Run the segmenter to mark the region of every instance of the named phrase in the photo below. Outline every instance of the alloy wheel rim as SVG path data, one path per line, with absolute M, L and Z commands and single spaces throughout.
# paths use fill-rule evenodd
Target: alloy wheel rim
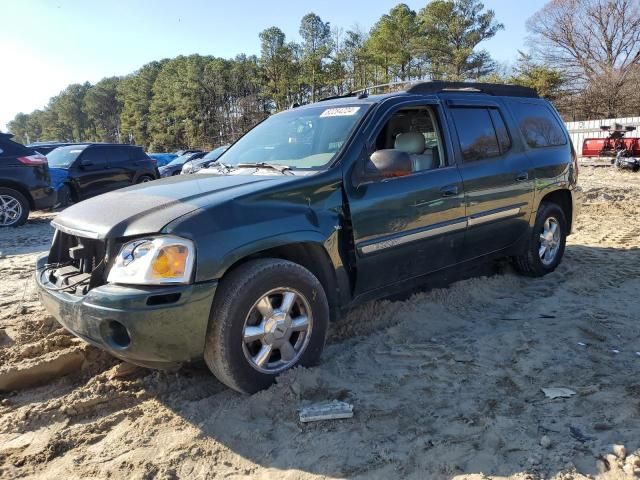
M 19 201 L 15 197 L 8 195 L 0 195 L 0 226 L 9 226 L 15 224 L 19 220 L 22 215 L 22 207 Z
M 286 370 L 297 363 L 308 345 L 313 325 L 311 309 L 307 300 L 300 292 L 291 288 L 282 287 L 271 290 L 263 295 L 251 308 L 244 322 L 242 344 L 245 357 L 251 366 L 261 373 L 272 374 Z
M 546 266 L 551 265 L 555 260 L 560 248 L 561 240 L 561 230 L 560 225 L 557 219 L 553 217 L 548 217 L 544 223 L 543 230 L 540 235 L 539 257 L 542 263 Z

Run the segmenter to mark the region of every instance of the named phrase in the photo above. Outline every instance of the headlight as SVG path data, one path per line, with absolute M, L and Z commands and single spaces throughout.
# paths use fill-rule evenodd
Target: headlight
M 130 284 L 185 284 L 190 283 L 195 257 L 195 249 L 192 241 L 178 237 L 168 236 L 157 236 L 159 237 L 138 239 L 125 244 L 121 249 L 109 273 L 107 281 L 111 283 Z

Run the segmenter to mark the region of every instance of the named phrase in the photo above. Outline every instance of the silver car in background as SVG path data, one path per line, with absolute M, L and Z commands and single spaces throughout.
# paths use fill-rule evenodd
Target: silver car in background
M 204 168 L 208 168 L 212 163 L 216 162 L 221 155 L 228 149 L 229 145 L 224 145 L 217 148 L 206 154 L 204 157 L 187 161 L 182 167 L 181 174 L 190 174 L 195 173 Z

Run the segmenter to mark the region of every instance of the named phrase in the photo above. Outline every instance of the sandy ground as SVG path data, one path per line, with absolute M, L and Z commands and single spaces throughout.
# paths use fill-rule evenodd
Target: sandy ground
M 355 310 L 333 327 L 321 367 L 290 371 L 269 390 L 247 397 L 224 388 L 202 367 L 188 367 L 174 374 L 130 367 L 66 334 L 38 303 L 31 278 L 35 256 L 49 247 L 51 214 L 34 215 L 26 227 L 0 231 L 0 378 L 46 379 L 46 384 L 0 394 L 0 478 L 239 478 L 476 478 L 633 478 L 640 440 L 640 174 L 584 167 L 579 178 L 586 192 L 584 208 L 562 264 L 555 273 L 541 279 L 522 278 L 506 268 L 495 275 L 458 281 L 447 288 L 418 293 L 405 300 L 372 302 Z M 341 399 L 354 404 L 354 418 L 301 425 L 297 409 L 308 402 Z M 546 399 L 541 387 L 567 387 L 578 393 L 570 398 Z M 611 444 L 625 445 L 626 455 L 618 449 L 614 456 Z

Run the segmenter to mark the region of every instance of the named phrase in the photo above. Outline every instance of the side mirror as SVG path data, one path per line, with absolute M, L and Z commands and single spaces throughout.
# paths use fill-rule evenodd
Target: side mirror
M 93 166 L 93 162 L 90 160 L 82 160 L 80 164 L 81 167 L 84 167 Z
M 412 162 L 408 153 L 394 149 L 383 149 L 377 151 L 372 154 L 366 168 L 366 172 L 371 175 L 386 178 L 390 178 L 410 175 L 412 172 Z

